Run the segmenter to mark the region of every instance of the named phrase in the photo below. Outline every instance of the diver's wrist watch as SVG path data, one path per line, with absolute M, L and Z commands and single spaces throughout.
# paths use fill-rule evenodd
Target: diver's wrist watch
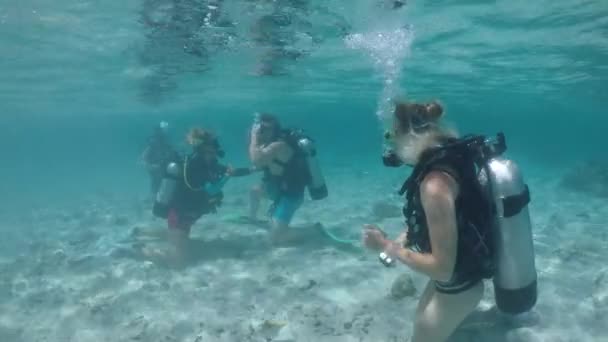
M 379 254 L 379 259 L 382 264 L 387 267 L 390 267 L 395 266 L 394 258 L 391 255 L 390 250 L 391 250 L 393 246 L 393 242 L 389 240 L 386 246 L 383 251 Z
M 394 265 L 394 259 L 391 257 L 385 252 L 381 252 L 379 255 L 379 259 L 382 264 L 386 267 L 393 267 Z

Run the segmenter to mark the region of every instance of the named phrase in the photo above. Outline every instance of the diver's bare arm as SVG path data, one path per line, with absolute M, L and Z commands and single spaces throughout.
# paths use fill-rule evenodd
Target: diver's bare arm
M 267 165 L 271 163 L 277 157 L 280 152 L 282 148 L 282 144 L 278 142 L 274 142 L 267 146 L 259 146 L 256 142 L 257 139 L 253 138 L 251 142 L 249 150 L 250 158 L 254 166 L 259 168 Z
M 385 249 L 385 252 L 416 271 L 424 274 L 434 279 L 442 279 L 443 275 L 438 272 L 432 254 L 425 254 L 416 252 L 406 248 L 393 241 L 387 241 Z
M 422 203 L 426 216 L 431 243 L 432 253 L 420 253 L 407 249 L 392 241 L 387 241 L 386 252 L 417 271 L 423 273 L 436 280 L 445 281 L 449 280 L 453 272 L 456 257 L 457 243 L 457 229 L 454 200 L 454 189 L 445 175 L 439 174 L 428 178 L 422 183 L 421 195 Z

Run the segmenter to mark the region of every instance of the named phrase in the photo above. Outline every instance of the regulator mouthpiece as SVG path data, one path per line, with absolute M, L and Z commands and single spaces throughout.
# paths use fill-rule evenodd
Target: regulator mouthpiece
M 395 151 L 391 149 L 387 150 L 383 153 L 382 158 L 384 166 L 389 167 L 399 167 L 403 165 L 404 164 L 399 157 Z
M 489 138 L 484 141 L 484 154 L 488 157 L 495 157 L 500 155 L 504 153 L 507 148 L 504 133 L 499 131 L 494 139 Z

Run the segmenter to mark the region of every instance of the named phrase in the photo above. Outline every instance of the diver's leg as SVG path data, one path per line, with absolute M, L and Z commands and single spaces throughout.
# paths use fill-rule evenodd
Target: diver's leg
M 306 234 L 300 234 L 289 227 L 295 213 L 302 204 L 303 200 L 303 196 L 299 197 L 292 197 L 284 196 L 277 202 L 271 217 L 272 220 L 271 240 L 276 243 L 285 242 L 290 242 L 299 238 Z
M 160 187 L 163 177 L 163 173 L 158 169 L 154 168 L 150 168 L 148 171 L 149 180 L 150 194 L 150 195 L 153 201 L 154 200 Z
M 167 261 L 169 265 L 175 268 L 180 268 L 184 266 L 188 263 L 190 254 L 189 243 L 190 245 L 189 234 L 189 230 L 183 229 L 171 229 L 168 234 L 171 247 L 166 257 Z
M 283 221 L 273 219 L 272 222 L 270 234 L 270 238 L 272 243 L 275 244 L 279 244 L 285 242 L 287 237 L 288 223 L 287 223 Z
M 252 221 L 256 221 L 261 199 L 262 199 L 263 193 L 262 186 L 260 185 L 256 185 L 251 189 L 250 194 L 250 202 L 249 219 Z
M 421 314 L 426 308 L 435 291 L 434 281 L 433 280 L 429 280 L 420 298 L 419 299 L 418 304 L 416 310 L 416 317 L 419 317 Z
M 445 342 L 453 332 L 472 311 L 476 308 L 482 297 L 484 288 L 482 280 L 472 287 L 462 292 L 454 294 L 443 293 L 434 288 L 426 305 L 421 305 L 417 311 L 411 342 Z M 422 303 L 424 298 L 420 298 Z
M 170 229 L 168 235 L 168 239 L 171 244 L 175 249 L 177 253 L 182 255 L 187 251 L 189 238 L 189 233 L 190 233 L 189 229 L 185 229 L 179 228 L 181 229 Z
M 176 214 L 176 220 L 169 224 L 169 228 L 168 235 L 172 250 L 169 257 L 173 266 L 178 267 L 184 266 L 189 260 L 191 253 L 191 244 L 189 236 L 190 236 L 191 226 L 195 223 L 198 218 L 190 215 L 179 214 L 175 211 L 172 212 Z
M 163 264 L 168 264 L 175 267 L 180 267 L 185 264 L 189 251 L 189 243 L 190 223 L 174 208 L 170 208 L 167 219 L 168 230 L 164 233 L 170 245 L 163 248 L 155 247 L 150 244 L 143 244 L 140 248 L 144 257 Z
M 158 192 L 159 191 L 162 180 L 162 174 L 158 174 L 154 173 L 156 174 L 151 175 L 151 195 L 153 199 L 155 199 Z

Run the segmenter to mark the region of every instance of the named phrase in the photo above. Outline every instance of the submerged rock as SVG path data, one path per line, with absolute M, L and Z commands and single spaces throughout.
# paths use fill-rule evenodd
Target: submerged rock
M 401 207 L 392 203 L 385 201 L 378 201 L 373 204 L 372 211 L 373 214 L 376 218 L 383 219 L 399 217 L 401 214 Z
M 311 289 L 317 285 L 317 282 L 314 280 L 310 279 L 305 285 L 301 286 L 300 285 L 300 289 L 303 291 L 306 291 Z
M 275 342 L 296 342 L 296 339 L 290 326 L 286 325 L 280 329 L 277 335 L 272 341 Z
M 101 238 L 100 234 L 92 230 L 85 230 L 79 231 L 69 238 L 67 242 L 71 246 L 77 248 L 85 248 L 96 242 Z
M 416 293 L 416 289 L 413 280 L 409 274 L 402 274 L 395 280 L 392 286 L 390 294 L 392 298 L 397 300 L 402 299 L 406 297 L 413 297 Z
M 288 283 L 288 278 L 280 274 L 274 273 L 272 273 L 268 275 L 266 281 L 273 285 L 283 285 L 287 283 Z
M 280 341 L 275 339 L 280 336 L 282 330 L 288 326 L 289 322 L 281 320 L 270 319 L 266 320 L 262 320 L 252 319 L 248 324 L 247 328 L 243 330 L 247 330 L 250 337 L 257 337 L 267 341 Z M 285 331 L 282 338 L 289 337 Z
M 114 216 L 110 218 L 110 223 L 117 226 L 124 226 L 128 224 L 129 223 L 129 219 L 125 216 Z
M 67 256 L 64 250 L 62 249 L 58 249 L 52 252 L 52 257 L 58 262 L 62 262 L 66 260 Z

